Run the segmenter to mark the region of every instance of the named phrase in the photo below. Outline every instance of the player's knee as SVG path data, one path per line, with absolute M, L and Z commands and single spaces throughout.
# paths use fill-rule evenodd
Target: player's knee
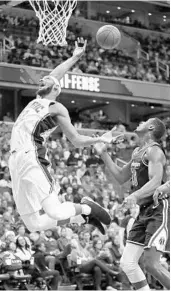
M 122 270 L 126 273 L 126 271 L 128 267 L 128 262 L 126 262 L 126 261 L 122 255 L 120 262 L 120 266 Z
M 120 266 L 123 271 L 127 274 L 131 271 L 131 272 L 135 270 L 136 268 L 136 264 L 134 262 L 128 261 L 123 257 L 125 256 L 122 256 L 120 262 Z
M 58 221 L 65 220 L 64 216 L 64 212 L 62 208 L 61 209 L 61 204 L 59 205 L 54 206 L 56 207 L 44 207 L 44 210 L 47 215 L 52 219 Z
M 45 209 L 47 210 L 45 211 L 48 216 L 52 219 L 57 220 L 57 221 L 62 219 L 62 216 L 60 214 L 60 209 L 59 211 L 56 207 L 55 209 L 47 209 L 49 210 Z

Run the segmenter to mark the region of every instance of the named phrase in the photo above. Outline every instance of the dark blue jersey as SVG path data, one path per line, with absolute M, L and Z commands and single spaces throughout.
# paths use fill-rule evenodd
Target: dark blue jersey
M 154 142 L 145 146 L 142 148 L 137 147 L 134 151 L 132 155 L 132 159 L 131 168 L 132 175 L 131 179 L 132 185 L 132 192 L 134 192 L 138 190 L 144 186 L 148 181 L 149 183 L 148 165 L 148 161 L 146 157 L 147 150 L 151 147 L 156 146 L 161 147 L 158 143 Z M 139 204 L 142 205 L 150 203 L 153 203 L 153 194 L 155 193 L 151 193 L 151 196 L 144 198 L 142 198 Z

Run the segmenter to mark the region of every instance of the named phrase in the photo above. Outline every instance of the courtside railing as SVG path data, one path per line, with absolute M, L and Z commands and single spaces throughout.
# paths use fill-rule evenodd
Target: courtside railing
M 159 60 L 157 55 L 155 56 L 156 68 L 157 72 L 159 73 L 160 70 L 164 71 L 165 73 L 166 71 L 166 75 L 168 79 L 169 77 L 169 66 L 163 63 Z M 138 43 L 137 55 L 137 59 L 140 59 L 141 58 L 148 61 L 150 60 L 149 55 L 147 52 L 142 49 L 140 43 Z

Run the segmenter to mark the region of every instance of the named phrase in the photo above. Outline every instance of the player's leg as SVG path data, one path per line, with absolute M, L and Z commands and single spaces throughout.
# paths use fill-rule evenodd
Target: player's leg
M 143 246 L 128 242 L 125 247 L 124 250 L 120 263 L 122 270 L 124 271 L 128 278 L 130 282 L 133 286 L 135 290 L 140 290 L 144 291 L 146 290 L 150 290 L 145 275 L 140 267 L 138 263 L 141 256 L 144 250 L 144 248 Z
M 139 260 L 144 250 L 145 235 L 144 214 L 144 209 L 140 209 L 140 213 L 133 225 L 131 230 L 130 230 L 126 246 L 123 253 L 121 260 L 121 267 L 126 274 L 130 282 L 133 286 L 135 290 L 150 290 L 145 275 L 139 265 Z
M 72 220 L 72 218 L 64 220 L 58 221 L 51 218 L 46 214 L 43 214 L 41 215 L 38 210 L 38 212 L 30 214 L 22 215 L 21 217 L 28 230 L 31 232 L 42 231 L 47 230 L 53 228 L 57 226 L 61 226 L 66 224 L 70 222 L 71 223 L 75 223 L 76 221 L 75 216 Z M 79 223 L 83 223 L 85 222 L 81 215 L 76 217 L 79 221 Z
M 39 217 L 41 220 L 40 225 L 38 224 L 37 228 L 48 227 L 54 221 L 63 221 L 80 214 L 87 215 L 93 215 L 103 223 L 106 224 L 110 224 L 111 220 L 110 216 L 107 211 L 95 202 L 91 201 L 85 197 L 81 204 L 75 204 L 71 202 L 60 203 L 58 197 L 58 193 L 60 188 L 55 186 L 52 178 L 47 168 L 42 164 L 36 160 L 34 152 L 30 152 L 26 153 L 24 151 L 15 154 L 15 158 L 14 158 L 17 170 L 15 177 L 13 175 L 14 184 L 15 188 L 13 188 L 14 198 L 18 211 L 25 221 L 30 218 L 31 222 L 30 223 L 32 228 L 32 222 L 30 213 L 38 213 L 35 218 Z M 51 220 L 48 219 L 46 224 L 43 223 L 43 219 L 40 218 L 39 213 L 42 208 Z
M 166 244 L 167 244 L 169 228 L 169 213 L 170 215 L 169 203 L 167 199 L 162 201 L 161 201 L 157 208 L 151 210 L 152 219 L 149 221 L 146 232 L 145 246 L 144 257 L 144 262 L 146 270 L 153 276 L 165 287 L 170 290 L 170 275 L 169 273 L 160 262 L 160 259 L 162 254 L 165 250 Z
M 79 215 L 68 218 L 65 218 L 72 213 L 63 215 L 63 211 L 66 211 L 66 204 L 67 206 L 68 209 L 68 202 L 67 205 L 66 203 L 60 204 L 55 192 L 53 199 L 49 205 L 55 209 L 55 213 L 54 214 L 59 220 L 51 218 L 47 213 L 41 215 L 39 211 L 23 215 L 20 216 L 27 227 L 31 232 L 38 231 L 46 230 L 54 227 L 64 225 L 68 223 L 75 223 L 79 224 L 86 223 L 92 224 L 94 226 L 99 229 L 99 230 L 102 234 L 106 234 L 103 226 L 99 220 L 91 214 L 92 215 Z M 93 207 L 94 206 L 96 211 L 98 211 L 99 206 L 93 203 Z M 91 206 L 90 205 L 90 210 L 93 214 L 94 212 Z M 83 206 L 83 210 L 84 209 L 84 205 L 77 204 L 77 206 Z M 50 195 L 52 199 L 52 194 Z M 103 209 L 101 213 L 103 214 Z M 58 212 L 59 209 L 59 214 Z M 57 210 L 57 215 L 56 213 Z M 61 213 L 62 210 L 62 215 Z M 58 216 L 61 215 L 60 217 Z
M 31 163 L 34 164 L 34 170 L 29 171 L 29 177 L 25 176 L 25 180 L 28 180 L 32 182 L 31 191 L 35 190 L 36 195 L 43 209 L 48 216 L 53 219 L 59 221 L 63 221 L 75 216 L 83 214 L 88 216 L 92 215 L 101 222 L 106 225 L 110 224 L 111 220 L 110 216 L 106 210 L 98 204 L 88 198 L 84 197 L 81 202 L 81 204 L 78 204 L 70 202 L 59 203 L 58 197 L 58 193 L 61 187 L 55 183 L 54 183 L 53 179 L 46 165 L 47 161 L 44 159 L 37 159 L 39 160 L 33 159 L 35 160 Z
M 57 226 L 57 221 L 51 218 L 46 214 L 40 215 L 39 211 L 38 211 L 34 213 L 24 214 L 26 215 L 21 215 L 21 217 L 25 225 L 30 232 L 33 232 L 46 230 L 51 229 Z
M 42 207 L 47 215 L 53 219 L 54 219 L 58 221 L 65 220 L 75 216 L 83 214 L 84 215 L 88 216 L 90 215 L 100 220 L 103 224 L 108 225 L 110 224 L 111 220 L 110 216 L 106 210 L 97 203 L 87 197 L 84 197 L 81 202 L 81 204 L 78 204 L 70 202 L 65 202 L 61 204 L 59 204 L 59 200 L 57 199 L 56 194 L 57 193 L 53 192 L 44 199 L 41 203 Z
M 46 214 L 51 218 L 57 221 L 62 220 L 66 220 L 72 217 L 82 214 L 89 215 L 91 212 L 91 207 L 85 204 L 81 205 L 82 204 L 77 204 L 70 202 L 68 202 L 60 203 L 55 192 L 50 193 L 52 194 L 47 195 L 47 197 L 42 201 L 41 202 L 42 207 Z
M 57 219 L 52 218 L 46 214 L 40 215 L 39 210 L 42 209 L 40 202 L 47 197 L 51 196 L 51 203 L 50 207 L 53 209 L 55 207 L 60 207 L 60 202 L 58 199 L 58 194 L 60 187 L 55 186 L 56 192 L 51 193 L 52 185 L 52 179 L 49 172 L 45 167 L 42 169 L 41 165 L 37 163 L 35 157 L 34 152 L 30 152 L 26 153 L 24 151 L 20 151 L 15 153 L 10 156 L 9 163 L 10 171 L 12 182 L 13 195 L 17 208 L 25 224 L 30 231 L 39 231 L 48 229 L 53 227 L 57 225 Z M 66 224 L 70 219 L 64 220 L 65 221 L 60 221 L 60 225 Z M 80 218 L 84 221 L 82 217 Z

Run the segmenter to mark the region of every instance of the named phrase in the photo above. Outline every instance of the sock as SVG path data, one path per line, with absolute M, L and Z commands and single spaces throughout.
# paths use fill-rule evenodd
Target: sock
M 136 289 L 136 291 L 150 291 L 151 290 L 149 286 L 150 285 L 147 285 L 139 289 Z
M 83 204 L 81 205 L 82 209 L 82 214 L 87 215 L 89 215 L 91 212 L 91 207 L 85 204 Z
M 145 290 L 149 291 L 150 289 L 149 285 L 148 284 L 146 278 L 145 280 L 138 282 L 136 282 L 132 283 L 133 286 L 136 291 L 147 291 Z
M 146 285 L 146 286 L 139 289 L 136 291 L 150 291 L 151 290 L 149 286 L 150 285 Z

